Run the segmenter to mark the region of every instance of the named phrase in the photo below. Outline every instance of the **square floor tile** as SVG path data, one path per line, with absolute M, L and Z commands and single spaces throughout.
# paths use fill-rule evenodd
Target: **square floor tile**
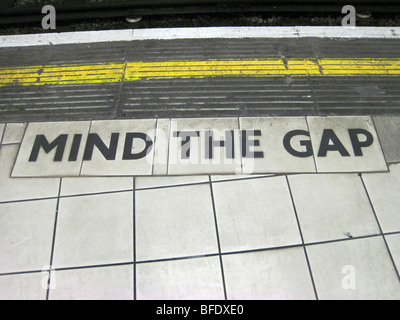
M 0 151 L 0 202 L 30 199 L 34 199 L 50 197 L 58 197 L 60 178 L 10 178 L 10 176 L 19 147 L 18 145 L 2 145 Z
M 7 123 L 2 143 L 3 144 L 21 143 L 27 124 L 28 123 Z
M 371 117 L 367 116 L 357 117 L 307 117 L 314 153 L 317 168 L 317 172 L 355 172 L 378 171 L 387 171 L 387 167 L 380 144 Z M 354 131 L 350 134 L 349 129 Z
M 400 124 L 400 116 L 395 116 L 391 115 L 389 116 L 375 116 L 373 117 L 376 128 L 382 147 L 385 157 L 387 162 L 400 162 L 400 130 L 399 132 Z
M 189 259 L 137 264 L 137 296 L 138 300 L 224 300 L 224 294 L 221 267 L 219 257 Z
M 56 198 L 53 200 L 47 200 L 0 204 L 0 273 L 40 270 L 49 265 L 51 253 L 57 202 Z
M 158 176 L 150 177 L 135 177 L 136 186 L 135 184 L 136 189 L 150 188 L 159 187 L 172 186 L 190 184 L 197 183 L 201 183 L 208 182 L 209 180 L 208 176 L 174 176 L 156 177 Z
M 307 252 L 319 299 L 326 300 L 383 300 L 400 299 L 400 283 L 383 240 L 381 236 L 377 237 L 344 241 L 317 245 L 307 246 Z
M 47 290 L 48 272 L 37 272 L 39 273 L 17 274 L 4 276 L 0 276 L 0 300 L 45 300 L 46 298 Z
M 121 266 L 111 266 L 95 268 L 89 268 L 68 270 L 56 271 L 51 273 L 51 277 L 49 299 L 52 300 L 133 300 L 133 265 L 123 265 Z
M 226 182 L 213 183 L 213 189 L 218 226 L 219 235 L 222 252 L 254 249 L 297 244 L 301 243 L 300 235 L 297 223 L 285 177 L 273 177 Z
M 61 188 L 61 196 L 72 195 L 87 194 L 105 192 L 119 191 L 126 190 L 133 190 L 133 177 L 78 177 L 76 178 L 63 178 Z
M 368 235 L 379 234 L 379 228 L 361 180 L 359 176 L 355 174 L 313 174 L 309 175 L 294 175 L 288 177 L 300 225 L 305 243 L 323 241 Z
M 385 238 L 386 240 L 392 256 L 393 258 L 398 272 L 400 277 L 400 234 L 392 234 L 394 235 L 389 235 L 385 236 Z
M 212 174 L 211 179 L 213 182 L 220 181 L 231 180 L 248 179 L 262 177 L 269 177 L 273 176 L 272 174 L 262 175 L 246 175 L 239 174 L 235 175 L 213 175 Z
M 271 300 L 275 299 L 282 300 L 306 300 L 315 299 L 311 278 L 303 248 L 295 248 L 272 250 L 257 252 L 227 255 L 223 255 L 223 263 L 227 294 L 228 300 Z
M 86 196 L 80 196 L 60 199 L 53 263 L 54 267 L 68 267 L 114 263 L 129 262 L 133 261 L 133 192 L 118 193 Z
M 242 171 L 241 166 L 241 161 L 238 129 L 239 129 L 238 119 L 234 118 L 208 119 L 203 118 L 199 119 L 171 119 L 168 173 L 169 175 L 190 174 L 207 174 L 211 173 L 230 174 L 234 174 Z M 219 145 L 223 142 L 224 146 Z
M 399 212 L 400 204 L 400 164 L 389 165 L 390 172 L 386 173 L 373 173 L 363 174 L 362 176 L 370 198 L 383 232 L 389 232 L 400 231 L 400 210 Z
M 126 120 L 104 121 L 92 121 L 90 129 L 90 134 L 97 134 L 110 151 L 108 160 L 95 146 L 90 160 L 83 160 L 81 176 L 92 176 L 96 175 L 111 176 L 152 175 L 154 151 L 154 142 L 156 126 L 156 119 L 149 119 L 147 120 Z M 118 140 L 115 152 L 112 151 L 113 147 L 112 141 L 113 137 Z M 130 134 L 140 134 L 140 136 L 130 136 Z M 126 146 L 130 149 L 128 152 Z
M 252 137 L 251 140 L 259 140 L 259 145 L 252 148 L 251 152 L 263 152 L 263 158 L 243 157 L 243 173 L 262 173 L 315 172 L 316 170 L 312 153 L 310 139 L 307 124 L 305 117 L 289 117 L 269 118 L 263 117 L 261 118 L 240 118 L 240 130 L 260 130 L 261 136 L 257 137 Z M 288 133 L 300 130 L 302 134 L 295 134 L 289 141 L 288 146 L 285 147 L 284 138 Z M 304 156 L 307 152 L 311 154 L 305 157 Z M 305 141 L 309 146 L 303 145 Z M 287 148 L 294 151 L 288 152 Z M 298 152 L 301 156 L 295 156 Z
M 210 186 L 208 185 L 197 185 L 137 191 L 135 196 L 136 198 L 136 206 L 135 210 L 136 218 L 136 257 L 138 261 L 160 259 L 209 254 L 218 252 L 215 224 L 211 197 Z
M 90 125 L 90 121 L 80 121 L 76 122 L 59 122 L 37 123 L 29 123 L 25 133 L 24 137 L 12 175 L 14 177 L 40 177 L 63 176 L 79 176 L 80 172 L 83 153 L 86 139 Z M 71 161 L 70 154 L 73 148 L 75 135 L 82 135 L 81 142 L 77 148 L 76 160 Z M 39 141 L 38 145 L 43 146 L 36 153 L 35 145 L 35 141 Z

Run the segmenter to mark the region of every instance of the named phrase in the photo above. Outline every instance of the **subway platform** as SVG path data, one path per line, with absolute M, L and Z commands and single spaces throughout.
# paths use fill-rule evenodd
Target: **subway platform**
M 323 300 L 400 299 L 400 28 L 284 27 L 218 28 L 127 30 L 0 37 L 0 299 L 58 300 L 63 299 L 194 300 Z

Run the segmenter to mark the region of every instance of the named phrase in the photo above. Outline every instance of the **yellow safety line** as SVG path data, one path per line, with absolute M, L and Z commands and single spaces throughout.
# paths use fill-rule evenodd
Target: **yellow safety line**
M 102 63 L 53 65 L 0 68 L 0 86 L 28 86 L 32 85 L 98 83 L 159 79 L 222 77 L 278 77 L 287 76 L 300 77 L 313 76 L 325 77 L 338 76 L 342 77 L 381 76 L 400 76 L 400 59 L 379 59 L 365 58 L 363 59 L 268 59 L 238 60 L 172 61 L 150 62 Z

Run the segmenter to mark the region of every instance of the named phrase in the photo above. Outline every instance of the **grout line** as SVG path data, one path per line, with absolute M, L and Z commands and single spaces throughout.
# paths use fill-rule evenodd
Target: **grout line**
M 267 251 L 302 247 L 304 246 L 309 247 L 307 246 L 320 245 L 348 241 L 365 239 L 369 238 L 380 237 L 381 235 L 372 234 L 372 235 L 360 236 L 351 238 L 347 238 L 330 240 L 308 243 L 304 244 L 297 244 L 274 247 L 251 249 L 246 250 L 230 251 L 226 252 L 205 254 L 203 255 L 186 256 L 148 260 L 125 262 L 120 262 L 104 264 L 94 265 L 84 265 L 80 266 L 64 267 L 54 268 L 53 271 L 63 271 L 94 268 L 107 267 L 120 266 L 134 264 L 143 264 L 165 262 L 192 259 L 196 259 L 220 256 L 239 254 L 243 254 Z M 22 274 L 39 273 L 51 270 L 32 270 L 0 273 L 0 277 L 3 276 L 9 276 Z M 400 231 L 386 233 L 385 235 L 400 235 Z
M 82 173 L 82 171 L 84 163 L 83 156 L 82 157 L 79 173 L 78 177 L 81 177 Z M 87 136 L 88 137 L 91 131 L 92 125 L 92 120 L 91 122 L 90 120 L 89 125 Z M 79 149 L 81 148 L 78 148 L 78 152 L 79 154 Z M 85 151 L 83 148 L 83 152 Z
M 225 301 L 227 299 L 226 283 L 225 278 L 223 264 L 220 241 L 218 225 L 216 213 L 215 202 L 212 184 L 211 176 L 209 176 L 209 183 L 211 196 L 213 211 L 215 224 L 217 241 L 218 247 L 218 254 L 220 262 L 222 281 Z
M 288 177 L 286 176 L 285 175 L 287 185 L 291 200 L 293 209 L 295 214 L 297 224 L 302 243 L 302 245 L 304 252 L 311 280 L 316 300 L 320 300 L 319 299 L 312 271 L 305 244 L 299 220 L 296 207 L 293 196 Z
M 316 162 L 315 152 L 318 150 L 314 150 L 314 145 L 312 140 L 312 136 L 310 130 L 310 128 L 308 120 L 308 116 L 303 117 L 305 118 L 306 123 L 308 132 L 309 132 L 309 136 L 311 145 L 311 147 L 313 154 L 313 160 L 316 174 L 319 173 L 318 170 Z
M 369 193 L 362 176 L 360 173 L 359 176 L 363 186 L 369 202 L 375 217 L 377 223 L 379 228 L 380 234 L 381 235 L 389 255 L 390 259 L 392 263 L 397 276 L 399 281 L 400 281 L 400 274 L 393 257 L 387 242 L 377 215 L 371 199 Z
M 133 177 L 133 228 L 133 277 L 133 299 L 137 301 L 137 283 L 136 278 L 137 280 L 136 260 L 136 197 L 135 186 L 136 184 L 135 177 Z
M 52 243 L 50 260 L 49 267 L 50 267 L 48 277 L 48 284 L 46 296 L 46 300 L 49 300 L 50 289 L 51 285 L 51 273 L 53 269 L 52 265 L 53 265 L 54 252 L 55 248 L 55 243 L 57 226 L 59 209 L 60 200 L 60 196 L 62 183 L 62 178 L 60 178 L 58 196 L 57 200 L 55 216 L 54 227 Z

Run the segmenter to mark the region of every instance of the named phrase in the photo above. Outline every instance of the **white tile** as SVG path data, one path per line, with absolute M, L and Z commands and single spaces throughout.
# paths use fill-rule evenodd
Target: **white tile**
M 400 143 L 399 145 L 400 137 L 400 133 L 399 129 L 400 125 L 400 116 L 395 116 L 392 115 L 388 116 L 375 116 L 373 117 L 376 128 L 382 147 L 385 157 L 387 162 L 400 162 Z
M 94 176 L 98 175 L 109 176 L 151 175 L 154 155 L 154 141 L 156 126 L 156 120 L 150 119 L 148 120 L 127 120 L 105 121 L 92 121 L 90 129 L 90 134 L 97 134 L 106 146 L 109 148 L 111 144 L 111 138 L 113 133 L 119 134 L 117 148 L 114 160 L 107 160 L 99 150 L 95 147 L 92 155 L 91 160 L 83 160 L 81 175 L 86 176 Z M 146 150 L 146 141 L 138 137 L 134 137 L 131 146 L 126 136 L 130 133 L 141 133 L 146 134 L 151 141 L 148 141 L 149 145 Z M 129 154 L 139 154 L 144 153 L 142 158 L 125 160 L 123 158 L 125 146 L 132 148 Z
M 213 183 L 213 190 L 220 242 L 222 252 L 254 249 L 297 244 L 301 243 L 300 235 L 297 224 L 296 219 L 285 177 L 281 176 L 277 177 Z
M 3 139 L 2 144 L 21 143 L 27 124 L 28 123 L 7 123 Z
M 167 186 L 182 185 L 195 183 L 199 183 L 208 182 L 209 180 L 208 176 L 167 176 L 163 177 L 159 176 L 160 177 L 156 176 L 152 177 L 136 177 L 135 180 L 136 184 L 135 186 L 137 189 L 146 188 L 162 187 Z
M 387 242 L 389 248 L 395 264 L 397 268 L 397 271 L 399 274 L 400 277 L 400 234 L 392 234 L 394 235 L 389 235 L 385 236 L 385 238 Z
M 387 171 L 386 163 L 371 117 L 367 116 L 357 117 L 342 117 L 333 116 L 329 117 L 307 117 L 314 152 L 314 156 L 318 172 L 354 172 Z M 349 130 L 360 129 L 370 133 L 372 138 L 372 142 L 371 146 L 361 147 L 359 151 L 354 149 L 350 137 Z M 361 145 L 368 142 L 366 134 L 362 133 L 357 136 Z M 360 152 L 359 156 L 355 155 Z M 325 148 L 327 151 L 323 152 Z M 325 137 L 326 141 L 322 138 Z
M 259 141 L 259 146 L 250 147 L 250 152 L 262 152 L 263 158 L 245 157 L 242 160 L 244 173 L 274 173 L 289 172 L 293 173 L 298 172 L 314 172 L 316 171 L 311 148 L 310 137 L 308 136 L 308 129 L 305 117 L 294 117 L 264 118 L 240 118 L 240 130 L 260 130 L 261 136 L 254 136 L 249 139 Z M 285 136 L 296 130 L 301 130 L 289 140 L 289 146 L 285 147 L 283 142 Z M 296 156 L 292 149 L 302 156 Z M 310 153 L 306 157 L 302 157 L 306 152 Z M 290 154 L 286 148 L 292 152 Z M 307 146 L 301 144 L 309 144 Z
M 57 203 L 56 199 L 48 200 L 0 204 L 0 254 L 1 258 L 0 263 L 0 273 L 4 273 L 24 271 L 42 270 L 45 266 L 49 265 L 51 253 Z
M 270 177 L 274 176 L 272 174 L 262 175 L 248 175 L 238 174 L 236 175 L 213 175 L 212 174 L 211 179 L 213 182 L 216 181 L 235 180 L 242 179 L 247 179 L 261 177 Z
M 228 300 L 310 300 L 315 299 L 311 278 L 303 248 L 295 248 L 272 250 L 257 252 L 227 255 L 223 255 L 223 263 L 227 294 Z
M 208 254 L 218 252 L 215 224 L 211 199 L 210 185 L 203 185 L 183 186 L 179 187 L 137 191 L 135 196 L 136 204 L 135 212 L 136 214 L 136 256 L 138 261 L 188 256 Z
M 133 177 L 78 177 L 76 178 L 63 178 L 61 188 L 61 196 L 85 194 L 116 191 L 129 190 L 133 189 Z
M 60 178 L 10 178 L 10 176 L 19 147 L 18 145 L 2 145 L 0 151 L 0 201 L 10 201 L 51 197 L 58 197 Z
M 133 192 L 118 193 L 87 196 L 82 196 L 60 199 L 54 255 L 54 259 L 53 263 L 54 267 L 67 267 L 91 265 L 127 262 L 133 261 Z
M 89 130 L 90 122 L 88 121 L 76 122 L 59 122 L 37 123 L 29 123 L 25 133 L 24 138 L 18 156 L 12 175 L 14 177 L 34 177 L 69 176 L 79 176 L 81 165 L 81 161 L 87 134 Z M 62 141 L 63 135 L 67 135 L 67 138 L 64 150 L 61 142 L 48 153 L 45 152 L 44 148 L 40 148 L 36 159 L 32 158 L 34 148 L 33 147 L 38 135 L 43 135 L 49 144 Z M 70 152 L 74 139 L 74 135 L 83 135 L 78 149 L 79 151 L 76 161 L 69 161 Z M 57 153 L 62 154 L 61 161 L 56 160 Z
M 379 229 L 374 214 L 359 176 L 355 174 L 313 174 L 309 175 L 294 175 L 288 177 L 300 225 L 305 243 L 347 238 L 368 235 L 379 234 Z
M 154 158 L 153 171 L 153 175 L 167 175 L 168 171 L 168 161 L 169 145 L 170 127 L 171 119 L 157 119 L 157 125 L 155 143 Z
M 326 300 L 396 300 L 400 299 L 400 283 L 383 240 L 380 236 L 377 237 L 336 242 L 325 244 L 307 246 L 307 252 L 319 299 Z
M 133 300 L 133 265 L 123 265 L 121 266 L 111 266 L 95 268 L 90 268 L 56 271 L 51 273 L 51 277 L 49 299 L 52 300 Z
M 383 232 L 387 232 L 400 231 L 400 214 L 399 210 L 400 204 L 400 164 L 389 165 L 390 172 L 386 173 L 377 173 L 363 174 L 362 176 L 369 195 Z
M 45 300 L 46 298 L 47 290 L 48 272 L 38 272 L 40 273 L 16 274 L 14 275 L 0 276 L 0 300 Z
M 203 119 L 171 119 L 168 173 L 169 175 L 190 174 L 208 174 L 212 173 L 227 174 L 233 174 L 241 172 L 241 160 L 239 147 L 238 118 Z M 212 132 L 213 136 L 213 142 L 224 141 L 227 147 L 214 146 L 213 151 L 212 158 L 208 159 L 206 153 L 206 137 L 206 132 Z M 184 138 L 183 132 L 189 131 L 191 135 L 199 135 L 190 138 L 190 144 L 188 142 L 182 149 L 182 143 Z M 187 159 L 182 159 L 182 153 L 186 156 L 186 151 L 191 153 Z M 233 138 L 230 134 L 232 130 L 234 131 Z M 233 159 L 231 159 L 231 152 L 233 152 Z M 227 131 L 229 135 L 229 139 L 227 139 Z M 185 147 L 190 146 L 190 150 Z M 179 137 L 175 136 L 179 133 Z
M 138 300 L 223 300 L 224 296 L 222 276 L 219 257 L 204 258 L 177 260 L 162 262 L 137 264 L 137 296 Z

